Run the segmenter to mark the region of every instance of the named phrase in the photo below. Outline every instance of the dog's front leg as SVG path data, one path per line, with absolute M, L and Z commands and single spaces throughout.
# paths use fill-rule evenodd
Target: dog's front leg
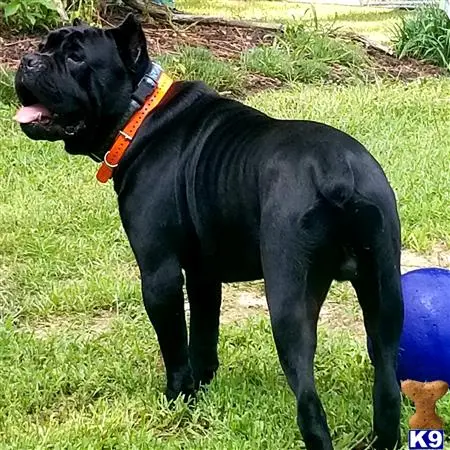
M 183 279 L 181 269 L 177 262 L 169 259 L 158 266 L 156 270 L 145 270 L 141 272 L 143 297 L 146 310 L 150 320 L 156 332 L 165 365 L 167 377 L 167 383 L 166 396 L 170 401 L 182 394 L 187 398 L 194 394 L 194 383 L 188 357 L 187 330 L 184 312 Z
M 190 326 L 189 349 L 189 356 L 194 376 L 196 388 L 202 385 L 208 384 L 212 379 L 219 366 L 217 348 L 219 333 L 219 323 L 221 300 L 221 282 L 206 274 L 200 270 L 188 270 L 186 273 L 186 287 L 190 305 Z

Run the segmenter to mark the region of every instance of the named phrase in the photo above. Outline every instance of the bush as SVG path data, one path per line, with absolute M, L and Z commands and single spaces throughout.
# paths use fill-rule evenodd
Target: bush
M 0 1 L 0 10 L 4 18 L 5 23 L 11 28 L 14 28 L 22 30 L 30 30 L 38 28 L 48 28 L 56 25 L 59 21 L 59 17 L 56 6 L 51 0 L 8 0 L 4 1 Z
M 275 46 L 270 47 L 258 47 L 247 52 L 243 57 L 243 63 L 248 70 L 273 78 L 279 79 L 283 81 L 293 82 L 297 81 L 304 82 L 316 82 L 324 79 L 328 77 L 331 70 L 328 65 L 320 61 L 295 57 L 295 55 L 285 49 Z
M 435 64 L 450 70 L 450 19 L 445 12 L 441 10 L 438 6 L 427 6 L 418 9 L 412 15 L 402 18 L 400 24 L 394 27 L 393 33 L 394 33 L 393 41 L 396 54 L 401 58 L 407 56 Z
M 298 25 L 287 28 L 284 36 L 276 38 L 272 47 L 265 47 L 253 49 L 243 55 L 243 63 L 248 69 L 270 77 L 274 77 L 286 81 L 316 82 L 322 80 L 326 80 L 330 75 L 334 66 L 356 69 L 366 64 L 367 58 L 361 48 L 351 43 L 335 37 L 330 37 L 327 30 L 320 30 L 317 26 L 313 29 Z
M 20 30 L 27 31 L 39 29 L 47 29 L 61 25 L 67 21 L 71 22 L 75 17 L 79 17 L 92 24 L 99 24 L 99 17 L 106 11 L 107 7 L 124 5 L 120 0 L 13 0 L 0 0 L 0 22 L 4 19 L 6 25 L 12 29 L 16 28 Z M 153 0 L 151 1 L 162 3 L 171 6 L 172 0 Z

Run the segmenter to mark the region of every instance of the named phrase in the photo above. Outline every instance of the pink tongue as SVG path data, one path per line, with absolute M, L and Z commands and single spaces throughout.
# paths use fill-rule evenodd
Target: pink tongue
M 44 106 L 40 104 L 36 104 L 34 105 L 20 108 L 16 114 L 14 118 L 17 122 L 22 123 L 28 123 L 39 120 L 43 117 L 51 117 L 50 111 Z

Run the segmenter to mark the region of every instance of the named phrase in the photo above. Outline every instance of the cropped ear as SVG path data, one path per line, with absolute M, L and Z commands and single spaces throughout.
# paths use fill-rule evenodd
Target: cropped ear
M 134 73 L 138 71 L 140 67 L 144 65 L 146 68 L 149 62 L 146 39 L 141 24 L 131 12 L 119 26 L 108 30 L 114 39 L 120 55 L 127 68 Z
M 72 25 L 76 27 L 83 26 L 88 26 L 88 23 L 77 17 L 77 18 L 74 19 Z

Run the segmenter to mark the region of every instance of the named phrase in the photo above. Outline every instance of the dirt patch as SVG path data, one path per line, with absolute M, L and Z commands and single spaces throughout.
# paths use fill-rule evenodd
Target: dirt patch
M 16 69 L 22 55 L 35 49 L 36 46 L 40 39 L 39 37 L 22 35 L 8 35 L 6 36 L 0 36 L 0 65 L 8 69 Z
M 361 312 L 354 293 L 349 283 L 338 283 L 331 291 L 321 311 L 319 325 L 333 330 L 349 330 L 355 338 L 364 342 L 365 334 Z M 236 323 L 256 315 L 268 316 L 268 309 L 264 291 L 264 284 L 262 280 L 246 283 L 223 284 L 223 301 L 221 315 L 221 324 Z M 44 322 L 36 322 L 26 327 L 26 329 L 32 329 L 38 338 L 45 338 L 51 335 L 66 332 L 71 330 L 79 332 L 84 335 L 96 336 L 108 331 L 116 316 L 114 312 L 104 311 L 93 317 L 80 316 L 60 317 Z M 434 249 L 436 250 L 425 255 L 406 250 L 402 251 L 402 273 L 423 267 L 435 267 L 450 268 L 450 251 L 445 247 Z M 189 304 L 186 300 L 185 306 L 187 317 L 189 317 Z
M 268 314 L 268 309 L 266 299 L 264 293 L 264 285 L 262 281 L 257 283 L 253 283 L 254 289 L 253 291 L 244 285 L 240 288 L 236 286 L 225 285 L 223 292 L 223 303 L 221 317 L 221 323 L 225 324 L 238 322 L 251 316 Z M 365 334 L 361 315 L 359 311 L 356 307 L 356 302 L 344 302 L 330 294 L 322 308 L 320 315 L 319 326 L 325 327 L 336 330 L 351 330 L 356 338 L 364 338 Z M 351 290 L 350 286 L 345 283 L 339 290 Z M 353 292 L 349 295 L 354 297 Z
M 177 49 L 181 46 L 186 45 L 208 48 L 216 57 L 223 59 L 230 59 L 237 58 L 244 52 L 257 46 L 270 45 L 274 39 L 274 35 L 264 30 L 222 26 L 199 25 L 182 27 L 176 29 L 160 27 L 154 25 L 144 24 L 144 31 L 148 44 L 149 53 L 153 56 L 165 53 L 177 53 Z M 10 68 L 16 68 L 22 55 L 35 49 L 37 45 L 44 35 L 40 34 L 28 35 L 2 31 L 0 38 L 0 64 Z
M 84 335 L 97 336 L 109 330 L 116 314 L 108 311 L 102 311 L 93 317 L 77 316 L 59 316 L 50 321 L 40 322 L 36 322 L 30 327 L 37 338 L 44 339 L 52 335 L 73 331 L 77 331 Z
M 354 292 L 349 284 L 339 284 L 338 293 L 331 293 L 324 304 L 320 315 L 319 326 L 324 326 L 336 330 L 350 330 L 359 339 L 365 339 L 365 334 L 362 317 Z M 262 281 L 238 285 L 224 285 L 223 296 L 223 303 L 221 319 L 221 323 L 230 323 L 239 321 L 255 314 L 267 314 L 268 310 L 264 290 L 264 285 Z M 402 252 L 402 264 L 401 269 L 403 273 L 419 268 L 433 267 L 450 268 L 450 252 L 445 246 L 436 248 L 428 254 L 420 254 L 407 249 Z M 344 302 L 341 297 L 346 297 Z
M 162 28 L 155 25 L 145 24 L 144 31 L 147 39 L 149 54 L 155 57 L 162 54 L 176 54 L 180 46 L 195 46 L 209 49 L 217 58 L 224 60 L 237 60 L 242 53 L 254 47 L 272 44 L 275 37 L 273 33 L 269 33 L 265 30 L 235 27 L 221 26 L 197 25 L 174 29 L 170 28 Z M 43 35 L 27 35 L 3 32 L 0 38 L 0 65 L 11 70 L 16 69 L 22 56 L 27 53 L 35 50 Z M 252 73 L 246 74 L 245 87 L 253 93 L 266 89 L 279 87 L 283 84 L 280 80 Z
M 412 81 L 419 78 L 432 77 L 439 77 L 448 74 L 445 70 L 436 66 L 425 63 L 409 58 L 405 58 L 400 60 L 394 57 L 372 48 L 369 48 L 367 52 L 371 61 L 374 72 L 379 76 L 404 81 Z
M 431 267 L 437 267 L 450 269 L 450 251 L 444 246 L 440 247 L 436 247 L 433 251 L 428 254 L 419 254 L 409 250 L 404 250 L 402 253 L 402 259 L 401 263 L 402 269 L 402 273 L 408 272 L 415 269 Z
M 255 282 L 250 286 L 246 283 L 239 287 L 239 284 L 227 285 L 223 285 L 223 301 L 221 313 L 221 323 L 230 323 L 242 320 L 251 316 L 259 314 L 265 314 L 268 310 L 266 299 L 264 292 L 264 284 L 261 280 L 260 282 Z
M 146 25 L 144 31 L 148 41 L 150 54 L 155 55 L 165 53 L 176 53 L 179 46 L 187 45 L 209 49 L 216 57 L 223 59 L 230 59 L 237 58 L 244 52 L 257 46 L 272 44 L 275 37 L 273 33 L 269 33 L 265 30 L 236 27 L 203 25 L 187 26 L 177 30 L 160 28 L 150 25 Z

